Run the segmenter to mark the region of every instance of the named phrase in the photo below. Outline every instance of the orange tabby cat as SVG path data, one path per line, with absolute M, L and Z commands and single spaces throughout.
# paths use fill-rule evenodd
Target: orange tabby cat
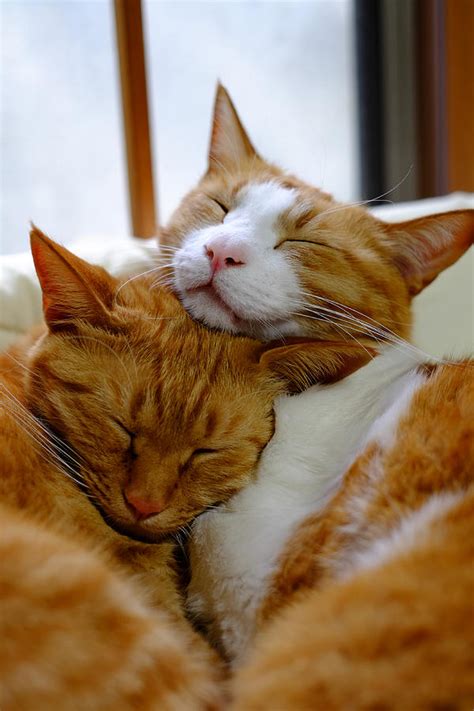
M 278 394 L 303 389 L 318 379 L 338 377 L 367 359 L 366 353 L 355 347 L 305 342 L 273 346 L 223 334 L 212 334 L 191 320 L 175 298 L 143 276 L 120 283 L 101 268 L 89 265 L 33 228 L 31 236 L 33 254 L 42 289 L 46 330 L 40 329 L 0 358 L 0 501 L 3 523 L 0 563 L 0 621 L 4 650 L 0 663 L 0 706 L 6 711 L 52 709 L 205 709 L 219 704 L 215 675 L 205 651 L 184 620 L 174 558 L 174 541 L 169 537 L 201 512 L 245 486 L 273 429 L 273 401 Z
M 345 421 L 348 430 L 358 427 L 357 421 L 365 417 L 371 400 L 383 403 L 381 413 L 362 440 L 362 448 L 328 505 L 307 518 L 288 540 L 260 612 L 260 631 L 256 645 L 234 683 L 236 711 L 316 709 L 327 710 L 358 709 L 417 710 L 430 709 L 471 710 L 474 706 L 474 362 L 411 367 L 390 380 L 400 363 L 400 355 L 389 351 L 345 381 L 328 389 L 346 396 L 349 401 L 365 390 L 368 406 L 353 409 L 352 422 Z

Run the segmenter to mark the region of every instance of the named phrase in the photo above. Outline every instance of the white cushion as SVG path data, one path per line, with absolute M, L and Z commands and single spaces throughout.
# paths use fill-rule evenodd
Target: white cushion
M 22 333 L 42 320 L 41 293 L 30 252 L 0 257 L 0 351 L 11 343 Z M 143 240 L 129 237 L 115 240 L 96 238 L 89 238 L 67 245 L 72 252 L 93 263 L 102 265 L 113 274 L 120 276 L 139 273 L 153 267 L 153 253 L 156 253 L 156 240 Z

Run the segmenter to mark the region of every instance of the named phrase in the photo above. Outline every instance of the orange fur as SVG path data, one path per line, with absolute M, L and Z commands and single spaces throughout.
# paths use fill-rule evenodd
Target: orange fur
M 32 232 L 33 255 L 42 287 L 47 328 L 40 328 L 0 358 L 0 498 L 6 533 L 0 565 L 0 616 L 5 626 L 6 651 L 0 663 L 5 709 L 87 708 L 202 709 L 218 705 L 216 659 L 184 619 L 175 558 L 174 534 L 209 506 L 225 499 L 248 482 L 261 451 L 273 433 L 273 399 L 280 393 L 302 389 L 319 377 L 336 377 L 368 356 L 362 349 L 343 344 L 324 354 L 319 343 L 266 346 L 250 339 L 212 333 L 192 321 L 174 297 L 145 276 L 120 283 L 102 269 L 83 262 L 34 228 Z M 132 490 L 147 502 L 161 501 L 164 509 L 148 517 L 138 516 L 126 500 Z
M 288 543 L 261 613 L 262 634 L 250 659 L 234 681 L 235 710 L 275 709 L 431 709 L 435 708 L 470 709 L 474 703 L 472 606 L 474 591 L 474 469 L 474 371 L 472 363 L 431 367 L 428 381 L 419 389 L 397 426 L 395 441 L 388 446 L 372 445 L 352 464 L 338 493 L 322 513 L 308 517 Z M 376 564 L 341 576 L 342 570 L 360 550 L 391 534 L 403 520 L 416 512 L 435 494 L 456 496 L 451 507 L 441 512 L 407 545 Z M 366 501 L 362 520 L 354 501 Z M 374 466 L 379 475 L 373 480 Z
M 300 334 L 332 340 L 360 336 L 375 340 L 393 333 L 408 339 L 411 328 L 411 299 L 444 269 L 457 260 L 474 241 L 474 210 L 465 210 L 426 217 L 398 224 L 386 224 L 360 207 L 339 203 L 326 193 L 281 170 L 258 155 L 249 139 L 226 90 L 220 84 L 217 89 L 207 171 L 193 190 L 187 194 L 160 235 L 160 244 L 167 248 L 179 246 L 192 231 L 223 222 L 222 204 L 229 212 L 235 205 L 237 193 L 246 185 L 270 181 L 296 191 L 296 203 L 280 217 L 278 225 L 279 242 L 276 248 L 284 253 L 296 270 L 304 298 L 296 318 Z
M 473 455 L 472 366 L 441 369 L 413 400 L 411 415 L 399 426 L 398 447 L 386 452 L 376 444 L 366 450 L 347 474 L 342 489 L 325 511 L 307 519 L 288 543 L 259 619 L 263 631 L 255 652 L 234 682 L 235 709 L 373 709 L 472 708 L 474 693 L 468 674 L 472 661 L 472 629 L 465 624 L 472 612 L 472 523 L 469 518 L 473 494 L 469 492 L 454 512 L 432 526 L 433 537 L 382 566 L 342 583 L 337 576 L 338 567 L 363 543 L 378 541 L 433 493 L 472 488 Z M 257 154 L 224 87 L 217 90 L 207 172 L 186 197 L 160 235 L 164 256 L 172 255 L 188 238 L 195 251 L 183 249 L 184 259 L 202 259 L 202 247 L 209 257 L 207 243 L 194 238 L 199 232 L 233 242 L 231 212 L 241 206 L 242 188 L 267 181 L 296 191 L 296 200 L 282 212 L 272 229 L 279 239 L 270 246 L 283 252 L 299 279 L 301 307 L 277 316 L 294 316 L 293 333 L 326 339 L 363 337 L 365 342 L 411 336 L 411 299 L 467 250 L 474 239 L 474 211 L 466 210 L 421 218 L 398 224 L 385 224 L 360 207 L 340 204 L 329 195 L 270 164 Z M 240 320 L 231 322 L 234 329 L 260 334 L 258 321 L 252 330 L 211 274 L 209 285 L 198 280 L 208 274 L 203 264 L 195 285 L 212 289 Z M 364 493 L 368 487 L 373 497 L 362 525 L 351 520 L 350 502 Z M 383 469 L 384 479 L 373 490 L 369 474 L 371 466 Z M 241 305 L 253 297 L 250 275 L 242 287 Z M 244 271 L 251 251 L 237 257 L 237 266 Z M 204 306 L 195 313 L 207 323 Z M 233 283 L 239 284 L 238 271 L 233 268 Z M 445 593 L 455 587 L 451 600 Z
M 38 525 L 26 516 L 1 505 L 2 533 L 0 540 L 0 634 L 2 640 L 0 706 L 5 711 L 48 711 L 54 707 L 66 711 L 77 709 L 165 711 L 186 711 L 190 708 L 203 709 L 218 708 L 219 698 L 213 675 L 205 656 L 191 646 L 189 637 L 163 612 L 153 610 L 137 581 L 125 580 L 113 564 L 64 535 L 53 532 L 55 527 Z

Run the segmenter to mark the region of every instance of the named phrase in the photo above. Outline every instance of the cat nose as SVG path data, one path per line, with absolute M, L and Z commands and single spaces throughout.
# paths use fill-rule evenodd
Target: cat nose
M 227 268 L 241 266 L 246 264 L 248 257 L 247 251 L 244 245 L 233 244 L 226 238 L 218 237 L 208 242 L 205 246 L 205 251 L 211 263 L 212 274 L 222 269 Z
M 134 493 L 125 491 L 124 495 L 127 502 L 137 519 L 138 520 L 144 520 L 162 512 L 166 508 L 166 504 L 164 502 L 157 500 L 149 500 Z

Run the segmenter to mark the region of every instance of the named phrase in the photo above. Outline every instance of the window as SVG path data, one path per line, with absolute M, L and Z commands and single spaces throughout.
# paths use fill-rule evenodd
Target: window
M 59 240 L 66 242 L 87 234 L 114 235 L 128 233 L 128 211 L 114 27 L 113 5 L 105 0 L 90 2 L 0 2 L 2 59 L 1 72 L 1 185 L 0 252 L 9 253 L 27 249 L 29 219 Z
M 221 80 L 229 91 L 255 146 L 265 157 L 343 199 L 353 199 L 358 197 L 358 174 L 356 100 L 356 75 L 354 45 L 353 3 L 349 0 L 304 2 L 161 2 L 144 0 L 144 16 L 148 57 L 149 93 L 155 150 L 155 173 L 158 177 L 160 216 L 163 221 L 205 169 L 213 96 L 217 78 Z

